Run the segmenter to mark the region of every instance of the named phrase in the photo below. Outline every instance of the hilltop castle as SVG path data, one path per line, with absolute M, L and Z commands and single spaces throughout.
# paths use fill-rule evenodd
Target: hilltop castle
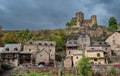
M 84 14 L 81 12 L 77 12 L 75 17 L 72 18 L 70 23 L 66 25 L 70 26 L 69 25 L 73 28 L 76 27 L 91 27 L 96 24 L 97 24 L 97 20 L 96 15 L 92 15 L 90 19 L 85 20 L 84 18 Z
M 76 17 L 72 18 L 75 19 L 76 19 L 76 25 L 79 26 L 87 26 L 91 27 L 95 24 L 97 24 L 97 22 L 96 15 L 92 15 L 91 18 L 92 19 L 85 20 L 84 18 L 84 14 L 82 12 L 78 12 L 77 14 L 76 12 Z

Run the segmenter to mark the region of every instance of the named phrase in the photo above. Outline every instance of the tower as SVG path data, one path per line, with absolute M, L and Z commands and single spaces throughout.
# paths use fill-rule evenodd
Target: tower
M 82 25 L 84 18 L 84 14 L 81 12 L 77 12 L 79 13 L 76 13 L 77 25 L 78 26 L 82 26 Z
M 96 15 L 92 15 L 91 18 L 91 26 L 95 24 L 97 24 L 97 22 Z

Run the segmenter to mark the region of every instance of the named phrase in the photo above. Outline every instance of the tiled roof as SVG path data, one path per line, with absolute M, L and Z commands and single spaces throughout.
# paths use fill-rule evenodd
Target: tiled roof
M 72 46 L 78 46 L 78 44 L 77 40 L 71 40 L 67 41 L 66 45 L 67 47 Z
M 48 46 L 46 45 L 51 46 L 55 46 L 57 44 L 53 41 L 33 41 L 31 40 L 26 43 L 24 44 L 28 44 L 37 45 L 45 45 Z
M 3 53 L 19 53 L 21 50 L 21 44 L 6 44 L 3 49 L 2 52 Z
M 102 51 L 103 50 L 102 47 L 86 47 L 86 51 L 92 51 L 90 52 L 95 51 Z

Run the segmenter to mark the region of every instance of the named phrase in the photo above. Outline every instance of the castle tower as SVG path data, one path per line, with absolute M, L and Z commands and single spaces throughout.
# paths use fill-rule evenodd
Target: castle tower
M 82 26 L 82 24 L 84 20 L 84 14 L 81 12 L 77 12 L 79 13 L 76 13 L 77 25 L 78 26 Z
M 92 15 L 91 18 L 91 26 L 95 24 L 97 24 L 97 20 L 96 15 Z

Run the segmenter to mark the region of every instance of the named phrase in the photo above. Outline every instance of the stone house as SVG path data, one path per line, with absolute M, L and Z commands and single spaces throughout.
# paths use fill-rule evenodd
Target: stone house
M 74 52 L 79 50 L 78 45 L 78 44 L 77 40 L 70 40 L 66 42 L 66 57 L 74 56 L 73 55 Z
M 73 55 L 73 66 L 76 67 L 77 67 L 78 63 L 83 56 L 83 51 L 82 50 L 80 51 L 75 51 Z
M 50 60 L 55 61 L 55 49 L 56 43 L 53 41 L 29 41 L 25 44 L 24 45 L 24 49 L 22 50 L 27 50 L 31 51 L 29 50 L 33 51 L 34 58 L 34 62 L 32 63 L 35 63 L 37 66 L 42 60 L 42 62 L 46 62 L 46 60 Z M 42 54 L 43 54 L 43 55 L 42 56 Z M 49 54 L 49 55 L 48 56 L 48 54 Z
M 3 62 L 7 64 L 13 65 L 14 66 L 18 66 L 19 64 L 19 54 L 21 50 L 21 44 L 6 44 L 3 49 L 1 53 L 1 57 Z
M 104 52 L 103 51 L 102 47 L 92 46 L 88 47 L 86 47 L 85 54 L 85 56 L 90 58 L 90 62 L 94 64 L 103 64 L 107 63 L 105 60 Z
M 120 33 L 116 32 L 115 32 L 109 36 L 105 41 L 106 42 L 108 42 L 111 46 L 112 51 L 113 50 L 117 48 L 120 48 Z
M 90 46 L 90 38 L 86 33 L 82 33 L 80 34 L 79 34 L 77 42 L 78 42 L 79 48 L 80 49 L 86 49 L 84 48 Z

